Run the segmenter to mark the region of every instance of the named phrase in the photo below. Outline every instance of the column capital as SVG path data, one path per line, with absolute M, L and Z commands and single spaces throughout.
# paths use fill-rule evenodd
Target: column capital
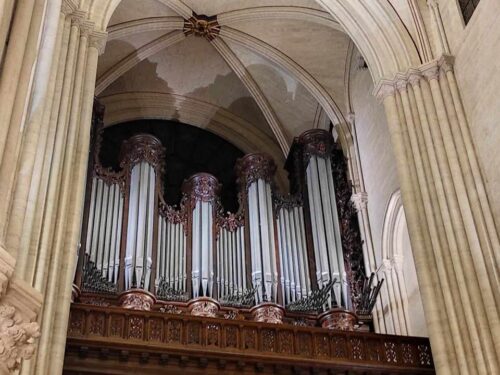
M 90 35 L 89 40 L 89 47 L 97 49 L 97 50 L 100 56 L 103 52 L 104 54 L 105 46 L 107 41 L 108 33 L 106 32 L 94 30 Z
M 86 20 L 85 20 L 80 23 L 80 36 L 83 37 L 87 37 L 87 39 L 92 32 L 94 28 L 94 22 Z
M 237 177 L 237 182 L 242 190 L 246 190 L 253 183 L 260 179 L 265 181 L 270 184 L 272 184 L 276 169 L 276 165 L 271 156 L 265 153 L 254 153 L 246 155 L 237 161 L 235 169 Z
M 358 212 L 364 210 L 366 210 L 367 206 L 368 198 L 368 194 L 365 192 L 359 192 L 352 195 L 351 200 L 353 203 L 355 207 Z
M 439 68 L 444 72 L 446 73 L 449 71 L 453 71 L 454 67 L 454 57 L 450 55 L 442 55 L 438 61 Z
M 379 101 L 383 101 L 386 97 L 391 96 L 393 96 L 395 92 L 395 85 L 394 80 L 383 79 L 378 82 L 378 83 L 374 89 L 373 93 L 377 98 Z
M 395 80 L 395 85 L 398 91 L 407 91 L 408 83 L 408 77 L 406 74 L 402 74 L 400 73 L 396 75 Z
M 81 27 L 85 20 L 86 12 L 85 12 L 81 10 L 76 10 L 70 14 L 72 27 L 73 26 L 76 26 L 80 28 Z
M 408 82 L 413 86 L 420 84 L 420 82 L 423 77 L 421 72 L 417 69 L 410 69 L 408 73 Z
M 440 71 L 438 63 L 436 60 L 432 61 L 432 62 L 422 65 L 419 70 L 421 71 L 422 75 L 430 81 L 430 80 L 439 79 L 439 75 Z

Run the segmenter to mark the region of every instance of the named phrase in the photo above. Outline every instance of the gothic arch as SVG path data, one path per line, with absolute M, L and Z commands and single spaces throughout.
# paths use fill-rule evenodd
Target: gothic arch
M 411 246 L 409 240 L 405 214 L 400 190 L 396 190 L 392 195 L 388 203 L 384 221 L 382 239 L 382 270 L 385 280 L 384 293 L 389 297 L 386 301 L 387 316 L 392 323 L 395 334 L 412 335 L 420 335 L 425 334 L 421 329 L 418 322 L 409 313 L 411 305 L 411 311 L 423 310 L 418 285 L 416 281 L 416 275 Z

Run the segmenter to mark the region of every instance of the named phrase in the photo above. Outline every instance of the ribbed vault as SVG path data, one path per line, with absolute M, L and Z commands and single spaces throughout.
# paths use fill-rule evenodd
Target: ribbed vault
M 100 57 L 96 89 L 96 94 L 113 102 L 113 115 L 125 120 L 150 116 L 154 118 L 175 119 L 179 109 L 192 125 L 217 127 L 221 122 L 205 108 L 217 108 L 216 113 L 223 112 L 241 121 L 224 123 L 224 137 L 235 145 L 244 143 L 245 134 L 258 132 L 261 136 L 250 140 L 252 150 L 280 150 L 281 157 L 287 154 L 292 139 L 306 129 L 314 127 L 327 128 L 330 121 L 336 126 L 343 145 L 349 138 L 348 115 L 351 109 L 346 106 L 346 65 L 353 40 L 369 62 L 374 80 L 404 69 L 418 60 L 416 51 L 402 24 L 391 14 L 392 8 L 371 1 L 351 2 L 344 0 L 327 1 L 297 0 L 287 1 L 277 0 L 221 1 L 143 0 L 140 6 L 134 0 L 81 0 L 80 7 L 90 12 L 96 23 L 108 31 L 108 41 L 105 53 Z M 198 28 L 197 14 L 205 14 L 215 22 L 200 37 L 196 31 L 186 32 L 187 28 Z M 170 104 L 166 107 L 145 104 L 144 99 L 154 95 Z M 379 19 L 391 20 L 389 30 L 379 30 Z

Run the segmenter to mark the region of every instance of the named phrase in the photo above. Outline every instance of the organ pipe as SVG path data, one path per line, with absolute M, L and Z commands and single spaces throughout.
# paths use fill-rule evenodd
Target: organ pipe
M 245 192 L 246 204 L 249 217 L 250 251 L 252 262 L 252 283 L 256 290 L 256 303 L 267 302 L 281 302 L 281 292 L 278 288 L 280 278 L 275 237 L 275 223 L 273 217 L 273 203 L 271 191 L 271 186 L 276 167 L 273 160 L 266 154 L 249 154 L 239 160 L 236 167 L 241 191 Z
M 116 283 L 118 275 L 119 257 L 119 247 L 121 236 L 121 225 L 123 206 L 123 196 L 118 183 L 112 183 L 97 176 L 93 176 L 91 182 L 90 207 L 86 235 L 86 247 L 85 252 L 92 263 L 101 273 L 105 279 L 111 282 Z
M 215 221 L 217 199 L 220 189 L 220 185 L 215 177 L 206 173 L 200 173 L 192 176 L 184 182 L 182 187 L 188 210 L 192 216 L 192 221 L 191 229 L 192 233 L 191 248 L 192 267 L 191 276 L 192 292 L 194 299 L 201 296 L 212 297 L 217 294 L 214 290 L 214 259 L 215 255 L 214 236 L 213 237 Z
M 89 181 L 88 216 L 84 233 L 85 252 L 90 265 L 97 270 L 105 281 L 119 286 L 122 291 L 138 288 L 155 292 L 159 299 L 211 297 L 223 301 L 255 292 L 255 304 L 272 303 L 284 306 L 300 303 L 315 291 L 330 285 L 332 280 L 336 280 L 326 307 L 350 307 L 350 295 L 353 291 L 353 283 L 347 276 L 354 269 L 346 262 L 340 221 L 345 212 L 348 185 L 344 184 L 340 194 L 336 185 L 340 171 L 332 168 L 334 142 L 329 133 L 319 130 L 312 130 L 295 139 L 287 164 L 291 177 L 292 195 L 282 196 L 274 189 L 273 178 L 276 168 L 272 159 L 266 154 L 250 154 L 238 160 L 236 167 L 240 192 L 240 210 L 235 214 L 224 214 L 219 199 L 220 185 L 214 175 L 199 173 L 185 180 L 182 187 L 183 197 L 179 209 L 167 205 L 162 198 L 162 179 L 165 151 L 157 138 L 143 134 L 132 137 L 123 144 L 120 157 L 121 172 L 108 172 L 99 166 Z M 349 256 L 353 255 L 351 246 Z
M 154 232 L 158 230 L 158 195 L 161 190 L 160 183 L 163 170 L 164 149 L 158 139 L 152 136 L 144 134 L 140 134 L 132 137 L 122 145 L 120 166 L 127 172 L 128 180 L 128 207 L 127 218 L 123 223 L 126 227 L 127 236 L 124 245 L 124 271 L 122 283 L 125 289 L 138 288 L 149 290 L 152 285 L 152 276 L 156 276 L 156 272 L 152 274 L 153 258 L 158 262 L 157 255 L 152 253 L 157 244 L 153 242 L 157 237 Z

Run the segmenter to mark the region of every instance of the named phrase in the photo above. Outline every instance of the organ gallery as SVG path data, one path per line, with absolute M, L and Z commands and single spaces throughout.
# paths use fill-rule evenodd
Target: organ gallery
M 135 123 L 133 132 L 120 130 L 120 124 L 111 131 L 102 128 L 102 106 L 95 102 L 93 147 L 88 176 L 85 210 L 69 326 L 68 361 L 82 356 L 79 340 L 94 337 L 105 348 L 117 337 L 126 347 L 140 340 L 146 343 L 179 343 L 189 357 L 190 346 L 234 351 L 277 354 L 275 367 L 288 356 L 295 354 L 315 359 L 339 355 L 361 360 L 363 350 L 381 352 L 371 359 L 373 368 L 388 355 L 398 365 L 397 355 L 403 355 L 406 361 L 401 367 L 433 371 L 426 339 L 409 338 L 393 341 L 394 337 L 373 343 L 373 323 L 371 313 L 383 282 L 365 275 L 357 214 L 351 199 L 351 186 L 348 180 L 344 155 L 329 131 L 317 129 L 308 130 L 295 139 L 284 167 L 289 175 L 289 191 L 281 191 L 274 180 L 278 166 L 267 153 L 246 154 L 236 159 L 234 167 L 236 209 L 233 213 L 225 209 L 221 200 L 222 185 L 215 175 L 202 171 L 183 178 L 179 203 L 171 205 L 166 202 L 165 185 L 170 160 L 176 163 L 158 137 L 166 140 L 175 133 L 162 130 L 168 123 L 144 126 L 150 133 L 141 132 L 141 123 Z M 213 353 L 201 359 L 206 362 L 223 360 Z M 255 368 L 267 369 L 267 364 L 258 361 Z M 101 162 L 102 150 L 109 150 L 103 157 L 111 166 Z M 85 346 L 85 357 L 95 349 Z M 105 350 L 110 357 L 115 349 Z M 331 336 L 330 331 L 344 333 Z

